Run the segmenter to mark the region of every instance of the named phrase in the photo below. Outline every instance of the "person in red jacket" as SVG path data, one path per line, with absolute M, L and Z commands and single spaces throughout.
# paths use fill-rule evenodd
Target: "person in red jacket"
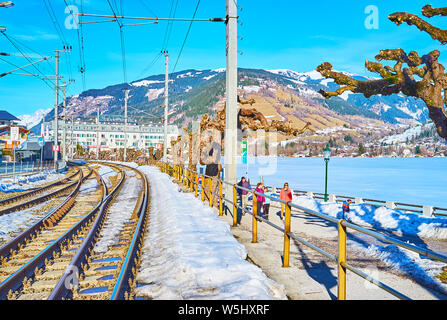
M 291 202 L 292 200 L 292 192 L 289 188 L 289 186 L 287 182 L 284 185 L 284 186 L 280 193 L 280 199 L 287 202 Z M 283 219 L 285 210 L 285 204 L 283 203 L 281 203 L 281 214 L 280 216 L 281 220 Z

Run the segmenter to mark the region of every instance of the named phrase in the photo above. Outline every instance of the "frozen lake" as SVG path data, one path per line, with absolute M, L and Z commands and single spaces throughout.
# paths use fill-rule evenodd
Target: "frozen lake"
M 434 206 L 447 208 L 447 158 L 331 158 L 329 162 L 328 179 L 328 193 L 350 196 Z M 260 157 L 248 159 L 248 176 L 253 184 L 259 181 L 261 174 L 266 185 L 281 187 L 286 180 L 293 189 L 324 193 L 325 164 L 323 158 L 278 158 Z M 238 178 L 246 173 L 246 164 L 238 163 Z

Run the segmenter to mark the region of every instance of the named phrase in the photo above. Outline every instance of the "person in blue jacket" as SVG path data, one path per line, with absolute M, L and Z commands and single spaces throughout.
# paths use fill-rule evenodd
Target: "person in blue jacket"
M 350 212 L 350 205 L 352 201 L 349 198 L 348 200 L 344 201 L 342 205 L 343 217 L 344 220 L 345 218 L 345 213 Z

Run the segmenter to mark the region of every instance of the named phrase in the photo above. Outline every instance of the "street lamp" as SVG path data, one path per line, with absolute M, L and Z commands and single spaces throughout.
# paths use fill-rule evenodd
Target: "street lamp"
M 10 8 L 10 7 L 14 6 L 14 3 L 11 1 L 7 1 L 3 2 L 0 2 L 0 7 Z
M 328 200 L 327 186 L 328 168 L 328 164 L 330 159 L 331 153 L 331 151 L 328 144 L 327 144 L 325 149 L 323 149 L 323 155 L 325 163 L 326 174 L 325 175 L 325 192 L 324 201 L 327 202 Z

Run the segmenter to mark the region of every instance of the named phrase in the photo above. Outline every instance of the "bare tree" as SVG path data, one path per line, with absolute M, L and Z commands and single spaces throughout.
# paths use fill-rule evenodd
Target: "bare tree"
M 441 51 L 435 50 L 420 57 L 417 52 L 412 51 L 408 54 L 401 49 L 387 49 L 382 51 L 374 58 L 379 62 L 366 61 L 365 66 L 369 71 L 380 74 L 381 79 L 366 81 L 359 81 L 339 72 L 333 71 L 330 63 L 324 62 L 315 69 L 326 78 L 331 78 L 342 87 L 335 91 L 328 91 L 320 90 L 321 94 L 326 98 L 339 95 L 346 91 L 350 91 L 354 93 L 362 93 L 366 98 L 380 94 L 385 96 L 401 92 L 406 95 L 422 99 L 426 104 L 429 111 L 429 116 L 433 121 L 440 136 L 447 140 L 447 115 L 445 107 L 447 100 L 447 95 L 443 92 L 447 87 L 447 77 L 444 66 L 438 60 Z M 392 13 L 388 18 L 399 26 L 405 22 L 409 25 L 414 25 L 420 30 L 429 34 L 433 39 L 439 41 L 443 46 L 447 41 L 447 30 L 442 30 L 433 26 L 416 15 L 405 12 Z M 430 18 L 436 15 L 447 16 L 447 8 L 433 8 L 428 4 L 421 9 L 424 16 Z M 394 66 L 384 65 L 379 61 L 394 61 Z M 416 76 L 422 80 L 417 80 Z

